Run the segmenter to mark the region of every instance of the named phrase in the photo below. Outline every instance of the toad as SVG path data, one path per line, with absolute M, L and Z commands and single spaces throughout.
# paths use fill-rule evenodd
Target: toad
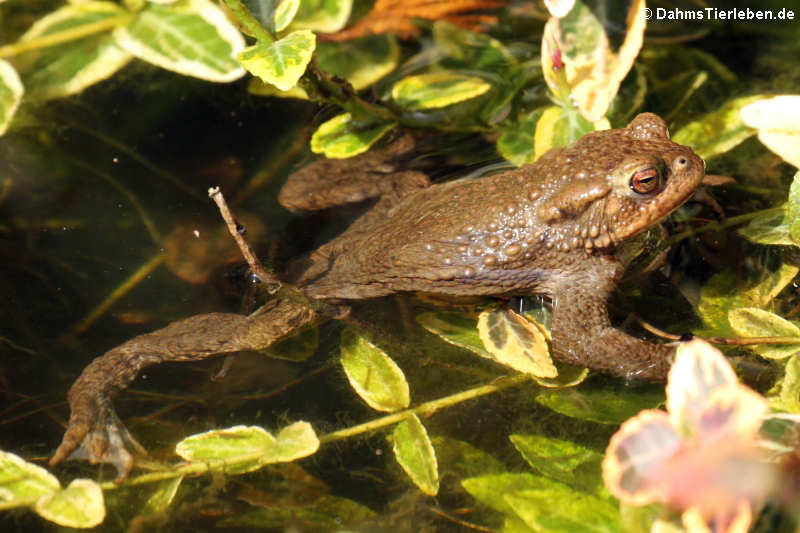
M 555 360 L 630 379 L 661 380 L 666 376 L 675 346 L 645 342 L 611 326 L 605 304 L 625 268 L 619 244 L 663 219 L 690 197 L 704 176 L 704 162 L 688 148 L 670 141 L 665 122 L 655 114 L 643 113 L 622 128 L 590 133 L 566 147 L 549 151 L 534 164 L 482 178 L 463 179 L 432 185 L 423 173 L 395 170 L 387 161 L 412 148 L 406 141 L 356 157 L 343 164 L 352 170 L 352 180 L 329 160 L 318 161 L 291 176 L 278 199 L 291 210 L 313 210 L 378 196 L 376 204 L 345 231 L 281 275 L 309 299 L 342 306 L 346 301 L 380 297 L 400 292 L 425 293 L 448 297 L 479 296 L 507 298 L 516 295 L 544 295 L 552 299 L 552 350 Z M 116 416 L 111 401 L 146 366 L 167 361 L 192 361 L 218 354 L 264 348 L 319 317 L 312 307 L 286 298 L 272 299 L 250 316 L 221 313 L 194 316 L 132 339 L 90 362 L 68 392 L 71 415 L 63 440 L 50 462 L 53 466 L 68 457 L 115 464 L 120 478 L 127 476 L 134 461 L 127 447 L 140 448 Z

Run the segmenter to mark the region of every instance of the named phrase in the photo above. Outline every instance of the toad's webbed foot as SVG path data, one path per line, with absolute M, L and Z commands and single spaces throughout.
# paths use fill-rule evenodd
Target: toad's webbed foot
M 134 463 L 129 449 L 139 452 L 145 451 L 130 434 L 115 414 L 111 401 L 116 394 L 128 386 L 143 368 L 160 362 L 200 360 L 213 355 L 238 351 L 263 349 L 314 319 L 315 312 L 290 300 L 272 300 L 250 316 L 220 313 L 200 315 L 173 323 L 160 330 L 133 338 L 96 359 L 85 368 L 68 393 L 70 416 L 67 429 L 60 445 L 50 460 L 52 466 L 66 459 L 87 459 L 94 464 L 103 462 L 113 464 L 118 472 L 117 481 L 126 478 Z
M 127 478 L 131 471 L 134 463 L 134 458 L 130 450 L 139 455 L 145 455 L 146 451 L 131 434 L 117 416 L 110 402 L 104 402 L 102 406 L 97 405 L 93 408 L 94 418 L 90 420 L 78 420 L 82 417 L 71 417 L 69 424 L 61 445 L 49 463 L 53 465 L 65 460 L 86 460 L 93 464 L 104 463 L 110 464 L 115 467 L 117 474 L 116 481 L 120 482 Z M 72 410 L 73 414 L 88 413 L 78 409 Z

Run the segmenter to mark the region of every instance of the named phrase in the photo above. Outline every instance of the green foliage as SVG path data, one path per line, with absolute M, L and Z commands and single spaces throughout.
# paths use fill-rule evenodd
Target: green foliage
M 400 465 L 414 483 L 423 493 L 434 496 L 438 493 L 439 485 L 438 465 L 434 449 L 426 430 L 417 416 L 412 414 L 396 426 L 392 434 L 391 438 L 394 455 Z
M 129 23 L 117 27 L 112 34 L 116 43 L 131 54 L 147 62 L 178 73 L 218 82 L 234 81 L 245 73 L 236 60 L 236 56 L 244 46 L 244 40 L 240 33 L 228 20 L 220 9 L 207 0 L 184 0 L 174 5 L 149 4 L 135 15 Z
M 265 82 L 273 85 L 280 90 L 285 91 L 293 87 L 304 73 L 311 58 L 316 45 L 316 36 L 308 30 L 300 30 L 291 33 L 278 41 L 253 45 L 240 52 L 237 57 L 245 68 Z
M 395 84 L 392 90 L 392 98 L 402 107 L 410 110 L 431 109 L 444 107 L 480 96 L 488 91 L 492 87 L 480 78 L 449 72 L 423 74 L 404 78 Z
M 675 133 L 672 137 L 675 142 L 689 146 L 702 158 L 707 159 L 726 153 L 753 135 L 755 131 L 747 126 L 741 119 L 740 112 L 743 107 L 764 97 L 762 96 L 749 96 L 731 100 L 721 107 L 685 125 Z
M 348 158 L 366 151 L 377 141 L 396 126 L 394 123 L 379 122 L 375 123 L 370 121 L 360 124 L 354 120 L 349 113 L 344 113 L 333 118 L 320 125 L 311 137 L 311 150 L 316 153 L 323 154 L 330 159 Z
M 89 86 L 111 76 L 130 61 L 133 56 L 122 48 L 110 33 L 90 36 L 70 42 L 56 48 L 48 48 L 36 53 L 36 57 L 30 59 L 32 65 L 24 71 L 24 83 L 30 97 L 45 99 L 62 97 L 77 93 Z M 24 42 L 70 30 L 74 30 L 86 25 L 110 20 L 125 15 L 125 11 L 117 5 L 109 2 L 89 2 L 82 4 L 69 4 L 38 20 L 19 40 Z
M 410 402 L 409 386 L 402 371 L 392 359 L 382 350 L 362 336 L 349 329 L 342 332 L 341 351 L 341 364 L 351 385 L 358 395 L 371 407 L 376 410 L 390 412 L 406 408 Z
M 643 409 L 656 407 L 664 402 L 664 392 L 659 388 L 648 388 L 630 389 L 626 388 L 617 390 L 609 389 L 563 389 L 544 390 L 536 396 L 536 402 L 568 417 L 605 424 L 618 424 L 634 415 Z
M 797 338 L 798 344 L 778 345 L 765 344 L 755 346 L 751 348 L 765 358 L 774 359 L 783 359 L 791 356 L 800 351 L 800 327 L 789 321 L 771 312 L 762 309 L 750 307 L 738 307 L 728 311 L 728 320 L 734 332 L 741 337 L 780 337 Z
M 0 500 L 6 507 L 17 506 L 31 506 L 40 516 L 59 525 L 75 528 L 91 528 L 101 523 L 105 517 L 105 510 L 103 492 L 96 482 L 86 479 L 75 479 L 63 490 L 57 479 L 44 469 L 8 452 L 0 451 Z
M 188 437 L 177 444 L 175 450 L 177 454 L 188 461 L 206 462 L 214 470 L 231 473 L 242 473 L 256 470 L 267 464 L 292 461 L 315 453 L 320 443 L 312 427 L 306 422 L 297 422 L 284 428 L 275 436 L 257 426 L 236 426 L 226 429 L 210 431 Z
M 762 278 L 744 289 L 732 270 L 722 271 L 714 276 L 701 288 L 700 301 L 696 309 L 707 326 L 701 334 L 721 336 L 731 335 L 732 331 L 728 319 L 730 310 L 742 307 L 766 307 L 792 280 L 797 274 L 799 269 L 793 265 L 781 265 L 778 269 L 765 272 Z
M 24 89 L 17 73 L 10 64 L 0 59 L 0 135 L 2 135 L 8 128 L 21 102 L 24 91 Z
M 300 4 L 296 14 L 291 25 L 291 29 L 306 29 L 322 33 L 328 33 L 335 32 L 343 28 L 349 18 L 353 3 L 352 0 L 300 0 Z

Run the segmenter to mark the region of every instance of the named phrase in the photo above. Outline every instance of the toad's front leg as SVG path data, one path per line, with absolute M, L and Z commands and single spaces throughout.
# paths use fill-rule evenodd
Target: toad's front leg
M 102 462 L 114 464 L 120 480 L 126 478 L 133 466 L 133 458 L 127 447 L 141 449 L 115 414 L 111 401 L 116 394 L 128 386 L 142 369 L 153 364 L 174 361 L 196 361 L 210 356 L 238 351 L 263 349 L 314 319 L 315 312 L 297 303 L 285 300 L 272 300 L 250 316 L 220 313 L 199 315 L 175 322 L 160 330 L 133 338 L 92 361 L 83 371 L 68 392 L 70 415 L 67 429 L 60 445 L 49 462 L 53 466 L 66 459 L 87 459 L 94 464 Z
M 602 269 L 565 279 L 553 288 L 553 311 L 551 329 L 554 357 L 560 361 L 632 380 L 665 381 L 675 353 L 675 345 L 649 343 L 633 337 L 611 326 L 606 309 L 607 300 L 615 285 L 612 273 L 604 277 Z

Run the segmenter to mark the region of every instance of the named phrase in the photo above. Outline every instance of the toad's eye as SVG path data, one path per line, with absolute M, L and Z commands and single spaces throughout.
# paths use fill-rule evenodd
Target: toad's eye
M 660 189 L 662 181 L 662 177 L 658 168 L 654 167 L 646 167 L 635 172 L 631 177 L 629 183 L 630 189 L 639 194 L 647 194 L 652 193 Z

